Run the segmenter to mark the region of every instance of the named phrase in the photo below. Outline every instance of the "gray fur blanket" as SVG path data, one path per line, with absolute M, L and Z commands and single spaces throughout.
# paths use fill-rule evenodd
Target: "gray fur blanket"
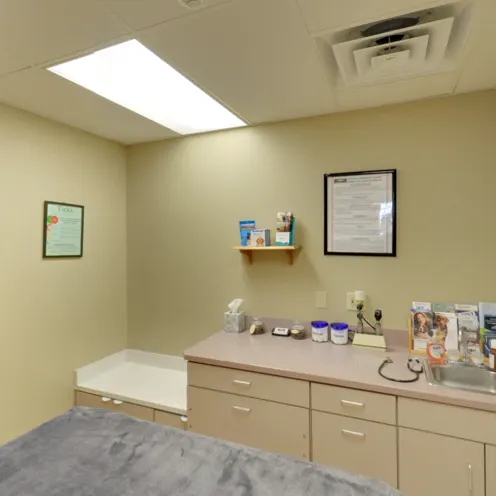
M 77 407 L 0 448 L 0 496 L 262 496 L 398 496 L 397 492 L 382 483 L 298 460 L 249 448 L 136 419 L 113 412 Z

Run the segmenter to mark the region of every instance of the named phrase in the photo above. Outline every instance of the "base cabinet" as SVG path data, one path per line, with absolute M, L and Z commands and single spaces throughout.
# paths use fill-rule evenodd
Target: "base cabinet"
M 76 391 L 76 406 L 84 406 L 94 408 L 102 408 L 116 412 L 125 414 L 144 420 L 153 421 L 154 415 L 153 409 L 135 404 L 122 401 L 108 397 L 100 396 L 79 391 Z
M 312 411 L 312 461 L 384 481 L 392 486 L 397 488 L 397 427 L 337 415 Z
M 496 495 L 496 446 L 491 446 L 487 445 L 486 448 L 486 496 L 491 496 Z
M 487 411 L 380 393 L 324 384 L 217 366 L 189 363 L 188 368 L 188 429 L 193 432 L 250 446 L 266 451 L 290 455 L 382 481 L 399 490 L 402 496 L 496 496 L 496 431 L 490 428 L 496 420 L 496 412 Z
M 80 391 L 76 391 L 75 398 L 75 402 L 76 406 L 82 406 L 94 408 L 101 408 L 129 415 L 141 419 L 184 430 L 187 430 L 187 417 L 159 410 L 155 410 L 151 408 L 114 399 L 109 397 L 101 396 Z
M 485 496 L 485 466 L 484 445 L 480 443 L 452 438 L 446 436 L 423 432 L 406 428 L 399 428 L 399 488 L 403 496 L 436 495 L 463 496 Z M 486 495 L 496 494 L 494 490 Z
M 187 430 L 187 417 L 174 414 L 167 412 L 156 410 L 154 410 L 154 422 L 160 424 L 177 428 L 183 430 Z

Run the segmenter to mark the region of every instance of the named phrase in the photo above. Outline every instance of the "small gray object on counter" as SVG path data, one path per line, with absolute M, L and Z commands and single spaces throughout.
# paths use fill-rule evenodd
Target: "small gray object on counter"
M 8 496 L 184 496 L 400 496 L 397 492 L 384 483 L 302 461 L 143 421 L 125 415 L 104 410 L 77 407 L 0 448 L 0 495 Z

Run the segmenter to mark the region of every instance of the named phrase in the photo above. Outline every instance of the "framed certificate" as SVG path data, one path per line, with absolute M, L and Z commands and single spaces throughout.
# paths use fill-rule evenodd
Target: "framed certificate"
M 83 256 L 84 213 L 84 206 L 56 202 L 46 201 L 44 204 L 44 212 L 43 221 L 44 225 L 43 236 L 43 258 L 79 258 Z
M 378 170 L 361 172 L 328 174 L 324 176 L 324 255 L 348 255 L 381 256 L 396 257 L 396 170 Z

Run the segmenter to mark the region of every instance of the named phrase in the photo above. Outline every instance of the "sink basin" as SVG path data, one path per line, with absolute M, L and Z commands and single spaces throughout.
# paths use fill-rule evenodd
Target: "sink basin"
M 481 366 L 477 366 L 470 363 L 456 362 L 442 365 L 426 363 L 425 368 L 426 377 L 429 384 L 435 386 L 444 386 L 452 388 L 488 394 L 496 394 L 496 374 Z

